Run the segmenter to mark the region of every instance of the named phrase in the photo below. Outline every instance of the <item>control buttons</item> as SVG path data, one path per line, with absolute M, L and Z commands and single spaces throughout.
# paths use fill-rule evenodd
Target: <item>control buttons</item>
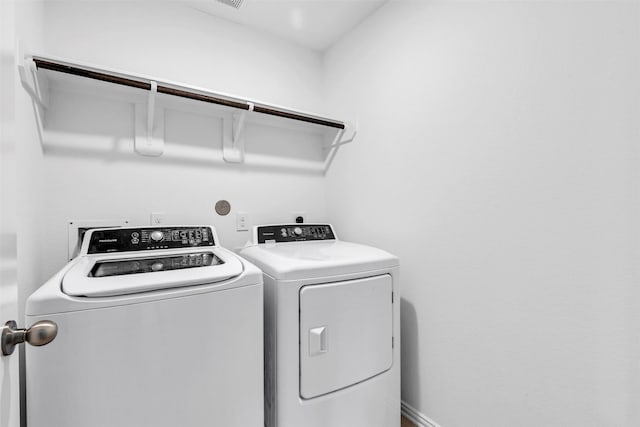
M 131 233 L 131 244 L 133 244 L 135 245 L 140 243 L 139 236 L 140 238 L 140 234 L 138 232 L 135 232 Z
M 164 233 L 163 232 L 159 230 L 154 230 L 150 235 L 151 239 L 154 241 L 160 241 L 163 239 L 164 235 Z
M 316 224 L 282 224 L 284 225 L 261 226 L 257 228 L 257 243 L 276 242 L 280 242 L 284 243 L 289 242 L 314 241 L 337 240 L 330 226 L 322 224 L 314 225 Z

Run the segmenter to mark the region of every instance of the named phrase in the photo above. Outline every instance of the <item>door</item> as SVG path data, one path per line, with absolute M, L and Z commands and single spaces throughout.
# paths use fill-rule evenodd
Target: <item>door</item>
M 305 286 L 300 291 L 300 396 L 308 399 L 335 391 L 369 379 L 389 369 L 393 362 L 393 324 L 392 279 L 390 275 L 382 275 L 374 277 L 326 284 Z
M 0 327 L 8 320 L 18 320 L 16 258 L 17 260 L 16 239 L 16 147 L 13 139 L 14 129 L 14 99 L 16 84 L 14 34 L 14 0 L 1 0 L 0 5 L 0 95 L 0 156 Z M 19 390 L 18 351 L 9 356 L 0 356 L 0 427 L 19 427 Z

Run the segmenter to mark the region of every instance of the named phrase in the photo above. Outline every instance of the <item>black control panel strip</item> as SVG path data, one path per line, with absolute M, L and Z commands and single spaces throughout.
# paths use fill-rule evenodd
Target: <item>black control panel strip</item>
M 199 247 L 207 247 L 215 245 L 213 234 L 210 227 L 200 226 L 202 227 L 166 227 L 142 228 L 138 227 L 116 228 L 97 231 L 93 231 L 88 249 L 89 254 L 137 251 L 163 249 L 169 249 Z
M 222 260 L 210 252 L 204 252 L 200 253 L 193 253 L 174 256 L 163 256 L 159 257 L 131 259 L 115 261 L 111 260 L 102 262 L 97 262 L 92 269 L 89 275 L 91 277 L 106 277 L 124 275 L 156 272 L 201 267 L 224 264 Z
M 286 224 L 282 225 L 259 226 L 257 229 L 257 235 L 258 243 L 277 242 L 275 243 L 287 242 L 310 241 L 335 240 L 335 236 L 330 225 L 326 224 Z

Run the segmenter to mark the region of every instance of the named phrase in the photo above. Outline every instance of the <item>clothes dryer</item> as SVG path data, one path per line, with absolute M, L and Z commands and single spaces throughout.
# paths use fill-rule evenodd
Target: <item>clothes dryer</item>
M 253 240 L 239 253 L 264 271 L 265 311 L 265 422 L 267 427 L 391 427 L 400 425 L 400 385 L 399 266 L 398 258 L 380 249 L 339 240 L 329 224 L 286 224 L 254 227 Z
M 219 427 L 263 427 L 263 304 L 262 273 L 254 266 L 219 245 L 214 228 L 209 226 L 163 227 L 134 227 L 90 230 L 85 236 L 80 254 L 27 299 L 26 308 L 27 324 L 49 319 L 58 325 L 58 335 L 49 345 L 39 348 L 26 348 L 27 419 L 29 427 Z

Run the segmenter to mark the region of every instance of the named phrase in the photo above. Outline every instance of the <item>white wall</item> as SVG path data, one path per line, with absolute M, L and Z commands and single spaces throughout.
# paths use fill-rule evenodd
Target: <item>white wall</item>
M 455 2 L 391 1 L 328 52 L 324 63 L 329 106 L 338 115 L 360 119 L 358 142 L 343 148 L 328 176 L 328 216 L 344 238 L 380 246 L 401 256 L 403 401 L 444 427 L 493 426 L 639 426 L 638 401 L 639 338 L 638 255 L 640 92 L 640 4 L 636 2 Z
M 128 218 L 133 224 L 148 224 L 150 212 L 166 212 L 166 223 L 212 223 L 217 226 L 223 244 L 232 248 L 245 244 L 249 233 L 235 231 L 235 212 L 247 211 L 251 224 L 290 220 L 292 212 L 305 211 L 309 219 L 323 220 L 325 216 L 324 181 L 317 175 L 208 164 L 206 158 L 193 162 L 143 157 L 132 153 L 133 135 L 133 105 L 52 90 L 51 106 L 47 112 L 42 150 L 38 141 L 28 141 L 33 148 L 44 152 L 40 181 L 42 188 L 37 224 L 41 245 L 33 251 L 41 265 L 37 279 L 21 284 L 29 294 L 67 261 L 67 220 Z M 46 46 L 35 52 L 156 77 L 304 110 L 320 113 L 321 65 L 320 54 L 188 8 L 177 2 L 126 2 L 45 1 L 43 30 Z M 199 147 L 219 143 L 220 123 L 204 115 L 167 111 L 166 137 L 169 142 Z M 220 199 L 230 200 L 233 212 L 225 218 L 214 213 L 214 203 Z M 262 128 L 247 129 L 246 134 L 259 153 L 262 140 Z M 110 143 L 114 151 L 97 154 L 91 148 Z

